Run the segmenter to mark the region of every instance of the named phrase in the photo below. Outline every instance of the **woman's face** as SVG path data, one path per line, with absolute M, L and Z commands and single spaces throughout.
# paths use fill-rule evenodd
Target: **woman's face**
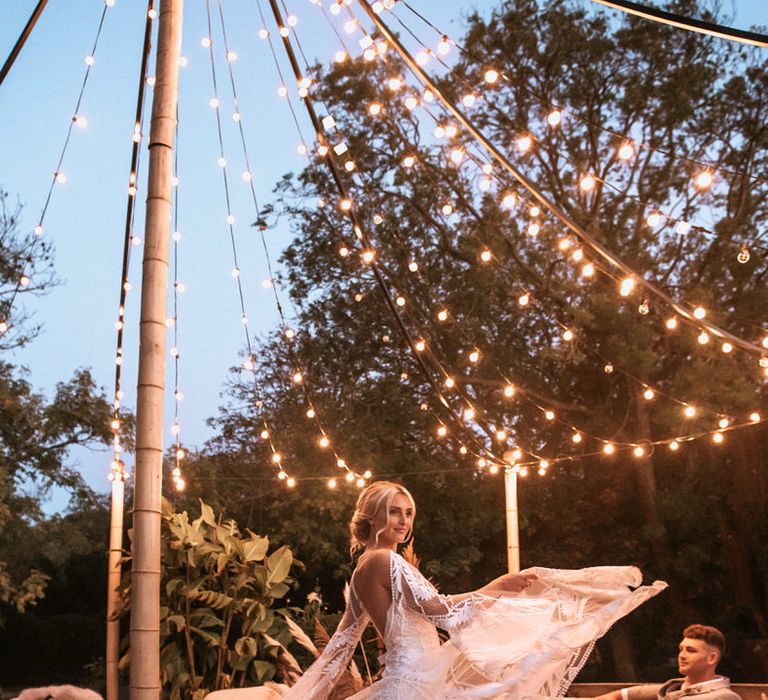
M 389 547 L 393 548 L 398 544 L 402 543 L 408 538 L 413 524 L 414 512 L 409 498 L 401 493 L 397 493 L 392 500 L 388 508 L 386 502 L 382 504 L 374 519 L 373 535 L 372 540 L 376 538 L 376 533 L 379 533 L 378 538 L 375 542 L 375 546 Z

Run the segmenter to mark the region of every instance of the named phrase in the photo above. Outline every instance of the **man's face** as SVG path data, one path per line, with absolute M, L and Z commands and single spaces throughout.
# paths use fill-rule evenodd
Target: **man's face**
M 718 660 L 718 651 L 703 640 L 693 639 L 685 637 L 681 642 L 679 646 L 678 661 L 679 671 L 682 675 L 697 677 L 714 670 Z

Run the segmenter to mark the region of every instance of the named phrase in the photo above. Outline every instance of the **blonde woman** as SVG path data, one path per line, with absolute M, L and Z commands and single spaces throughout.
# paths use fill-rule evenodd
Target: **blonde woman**
M 502 575 L 473 593 L 444 596 L 395 550 L 410 537 L 417 508 L 410 493 L 401 485 L 385 481 L 373 483 L 361 492 L 350 525 L 352 554 L 363 550 L 351 581 L 349 601 L 344 616 L 323 654 L 282 697 L 291 700 L 322 700 L 328 697 L 345 669 L 366 626 L 371 621 L 386 645 L 385 669 L 380 680 L 353 696 L 353 700 L 496 698 L 516 700 L 562 697 L 597 640 L 615 621 L 667 586 L 662 581 L 639 589 L 640 572 L 632 567 L 596 567 L 575 571 L 533 568 L 516 575 Z M 440 643 L 437 627 L 449 632 L 449 641 Z

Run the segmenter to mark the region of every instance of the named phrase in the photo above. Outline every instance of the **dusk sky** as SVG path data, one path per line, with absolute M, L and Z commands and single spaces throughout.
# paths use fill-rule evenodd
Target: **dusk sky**
M 30 383 L 48 395 L 78 367 L 92 367 L 96 382 L 113 394 L 115 337 L 124 221 L 137 86 L 146 3 L 141 0 L 118 0 L 108 10 L 79 114 L 88 120 L 85 129 L 75 127 L 61 169 L 68 179 L 54 189 L 42 234 L 55 244 L 55 265 L 61 284 L 43 296 L 23 301 L 44 329 L 38 338 L 6 359 L 29 368 Z M 204 421 L 218 411 L 230 367 L 240 363 L 244 340 L 231 254 L 219 157 L 208 49 L 200 44 L 208 33 L 204 1 L 186 0 L 183 53 L 188 62 L 180 77 L 179 193 L 179 279 L 187 287 L 180 300 L 178 333 L 181 362 L 181 441 L 199 447 L 211 434 Z M 37 222 L 67 132 L 103 8 L 103 0 L 51 0 L 0 91 L 0 120 L 3 146 L 0 150 L 0 186 L 23 204 L 22 231 L 31 231 Z M 296 151 L 299 139 L 285 100 L 276 93 L 280 84 L 267 43 L 257 36 L 263 26 L 256 2 L 224 2 L 229 44 L 238 58 L 232 63 L 259 204 L 269 203 L 273 186 L 285 172 L 298 171 L 307 160 Z M 214 46 L 237 245 L 251 335 L 265 334 L 276 325 L 272 292 L 262 285 L 268 274 L 260 240 L 250 225 L 256 218 L 248 187 L 240 175 L 245 168 L 232 112 L 230 85 L 222 55 L 217 1 L 211 0 Z M 318 7 L 308 0 L 288 0 L 288 9 L 298 17 L 297 32 L 308 59 L 328 63 L 340 46 Z M 142 247 L 132 249 L 123 370 L 124 405 L 134 408 L 138 343 L 138 309 Z M 485 13 L 497 4 L 488 0 L 413 0 L 413 6 L 456 39 L 461 36 L 462 18 L 474 7 Z M 36 4 L 36 0 L 5 0 L 0 5 L 0 51 L 4 61 Z M 768 25 L 768 4 L 763 0 L 723 0 L 722 9 L 734 27 Z M 106 491 L 111 452 L 91 454 L 81 450 L 75 455 L 90 485 Z M 135 234 L 143 239 L 145 177 L 148 162 L 144 139 Z M 288 223 L 268 233 L 273 262 L 287 241 Z M 438 38 L 406 10 L 397 6 L 398 15 L 435 46 Z M 309 145 L 313 132 L 298 100 L 293 100 Z M 343 34 L 344 16 L 333 18 L 339 32 L 359 54 L 356 38 Z M 172 403 L 169 390 L 165 436 L 171 442 Z M 167 363 L 166 387 L 173 388 L 172 362 Z M 289 75 L 280 44 L 275 41 L 285 76 Z

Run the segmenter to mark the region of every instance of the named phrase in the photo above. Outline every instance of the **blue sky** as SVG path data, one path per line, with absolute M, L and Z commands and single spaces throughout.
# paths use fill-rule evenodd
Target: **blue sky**
M 43 234 L 54 242 L 56 269 L 62 283 L 45 296 L 25 302 L 44 329 L 37 339 L 8 359 L 29 369 L 31 383 L 48 394 L 78 367 L 91 367 L 98 383 L 111 394 L 120 266 L 136 93 L 146 3 L 141 0 L 119 0 L 109 9 L 80 111 L 89 121 L 86 129 L 75 128 L 62 168 L 68 182 L 55 187 Z M 208 34 L 203 0 L 186 0 L 183 53 L 189 64 L 181 71 L 179 160 L 180 210 L 179 278 L 187 288 L 180 297 L 179 348 L 181 355 L 181 433 L 184 443 L 200 446 L 211 433 L 204 421 L 217 411 L 230 366 L 237 364 L 244 341 L 227 228 L 214 113 L 208 102 L 213 95 L 208 53 L 199 40 Z M 25 205 L 21 225 L 28 231 L 34 227 L 61 150 L 103 6 L 102 0 L 51 0 L 0 92 L 0 185 Z M 285 172 L 299 170 L 305 161 L 297 151 L 298 137 L 284 99 L 277 96 L 278 79 L 267 44 L 257 37 L 262 25 L 255 2 L 224 2 L 230 48 L 239 54 L 233 66 L 259 203 L 268 203 L 273 185 Z M 237 244 L 250 331 L 259 335 L 276 326 L 271 291 L 262 285 L 268 274 L 259 239 L 249 225 L 255 218 L 248 188 L 240 176 L 244 167 L 231 112 L 231 96 L 223 62 L 217 68 Z M 288 7 L 298 18 L 296 29 L 309 60 L 330 61 L 339 44 L 317 7 L 308 0 L 288 0 Z M 133 408 L 136 382 L 139 275 L 142 250 L 133 248 L 130 277 L 134 290 L 129 296 L 123 366 L 125 404 Z M 453 36 L 460 36 L 461 19 L 473 6 L 483 11 L 495 5 L 488 0 L 412 0 L 415 7 Z M 35 5 L 37 0 L 3 0 L 0 4 L 0 56 L 4 60 Z M 736 26 L 768 25 L 768 4 L 763 0 L 724 0 L 722 8 Z M 75 456 L 88 482 L 105 491 L 111 454 L 80 451 Z M 287 225 L 268 233 L 273 259 L 287 241 Z M 139 191 L 135 233 L 142 238 L 144 192 Z M 168 401 L 165 436 L 171 442 L 172 402 Z M 297 102 L 303 132 L 308 139 L 312 132 Z M 214 37 L 218 37 L 217 2 L 212 0 Z M 169 361 L 165 384 L 172 386 L 172 365 Z M 146 173 L 147 159 L 143 152 L 142 172 Z

